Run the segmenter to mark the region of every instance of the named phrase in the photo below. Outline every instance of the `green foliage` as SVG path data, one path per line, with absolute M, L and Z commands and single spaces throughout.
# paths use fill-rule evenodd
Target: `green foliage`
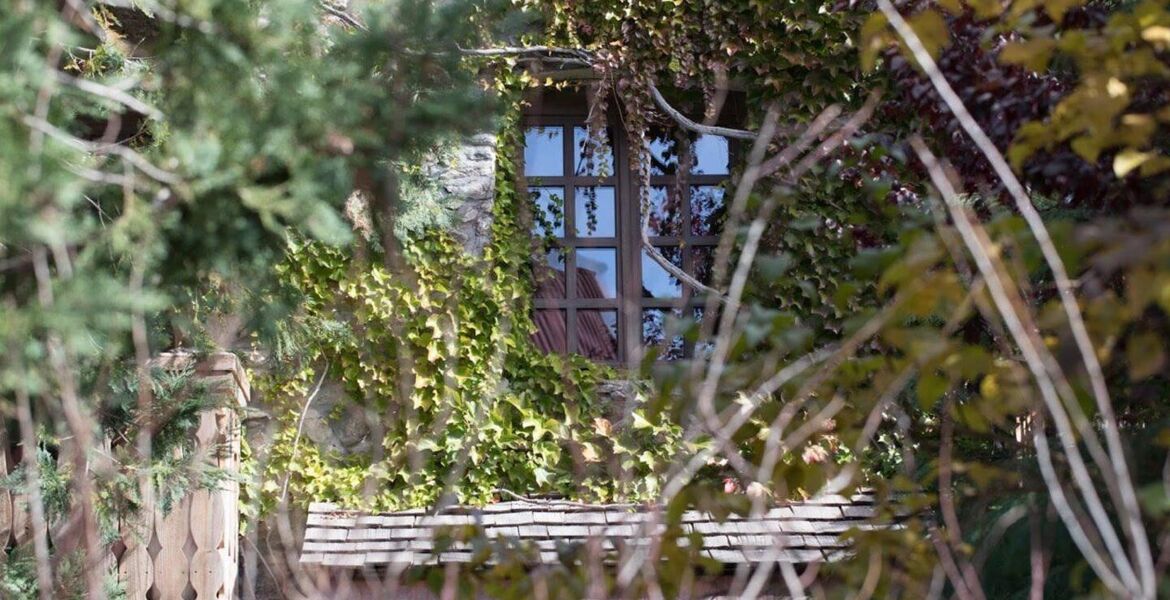
M 492 240 L 481 261 L 466 255 L 450 235 L 434 227 L 410 236 L 404 244 L 407 271 L 390 273 L 381 265 L 362 262 L 350 253 L 303 241 L 293 241 L 290 258 L 280 271 L 304 296 L 304 324 L 313 332 L 302 340 L 300 366 L 262 381 L 258 387 L 285 408 L 270 463 L 266 493 L 279 493 L 285 473 L 291 474 L 290 494 L 300 502 L 334 500 L 345 504 L 392 508 L 432 505 L 449 491 L 461 502 L 483 503 L 499 495 L 499 488 L 519 493 L 542 492 L 607 500 L 651 497 L 658 489 L 657 474 L 673 453 L 677 430 L 648 422 L 610 424 L 609 418 L 622 408 L 602 405 L 595 396 L 596 384 L 613 373 L 580 357 L 543 354 L 531 340 L 534 328 L 530 315 L 533 287 L 529 260 L 533 246 L 521 219 L 527 201 L 513 190 L 513 154 L 519 143 L 516 110 L 500 130 Z M 294 457 L 298 420 L 319 368 L 344 384 L 348 401 L 362 408 L 381 428 L 380 456 L 329 456 L 302 439 Z

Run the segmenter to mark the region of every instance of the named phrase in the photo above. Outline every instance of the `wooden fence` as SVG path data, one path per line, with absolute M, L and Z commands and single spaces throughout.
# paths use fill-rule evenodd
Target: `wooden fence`
M 193 491 L 164 514 L 159 510 L 149 510 L 133 520 L 121 523 L 121 541 L 112 545 L 105 567 L 116 570 L 130 600 L 234 599 L 238 567 L 239 511 L 239 486 L 235 478 L 227 478 L 217 489 Z M 212 466 L 230 473 L 238 473 L 240 457 L 240 430 L 237 410 L 226 407 L 203 412 L 195 434 L 197 454 Z M 191 355 L 165 354 L 155 361 L 156 366 L 175 370 L 193 367 L 197 376 L 206 380 L 213 393 L 226 395 L 231 405 L 245 406 L 249 400 L 250 388 L 238 359 L 232 354 L 217 353 L 196 362 Z M 24 496 L 0 487 L 0 555 L 7 548 L 31 542 L 32 532 Z M 0 451 L 7 453 L 0 459 L 0 476 L 7 474 L 15 465 L 16 447 L 0 442 Z M 60 527 L 51 527 L 48 532 L 51 545 L 58 547 L 77 532 Z M 153 506 L 153 499 L 147 497 L 146 506 Z

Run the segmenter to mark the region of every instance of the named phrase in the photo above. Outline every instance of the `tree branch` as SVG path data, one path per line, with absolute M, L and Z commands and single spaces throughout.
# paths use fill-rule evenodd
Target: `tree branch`
M 700 134 L 711 135 L 747 140 L 753 140 L 757 139 L 757 133 L 751 131 L 715 126 L 700 124 L 688 118 L 668 103 L 657 87 L 651 84 L 650 91 L 657 105 L 662 110 L 684 128 Z
M 41 119 L 25 115 L 21 120 L 31 128 L 46 134 L 78 150 L 96 155 L 107 154 L 113 154 L 122 158 L 142 172 L 157 181 L 171 185 L 178 185 L 183 181 L 176 175 L 152 164 L 139 154 L 124 146 L 115 144 L 111 145 L 101 145 L 78 138 Z

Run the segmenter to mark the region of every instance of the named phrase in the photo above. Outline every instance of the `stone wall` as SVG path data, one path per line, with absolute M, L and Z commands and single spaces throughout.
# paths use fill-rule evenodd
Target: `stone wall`
M 444 204 L 454 208 L 452 229 L 462 242 L 468 253 L 474 256 L 481 256 L 490 236 L 492 202 L 495 196 L 496 135 L 481 133 L 464 139 L 449 152 L 423 166 L 424 175 L 430 179 Z

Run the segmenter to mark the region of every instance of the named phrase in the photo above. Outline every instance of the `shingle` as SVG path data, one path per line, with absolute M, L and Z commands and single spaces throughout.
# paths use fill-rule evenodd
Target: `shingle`
M 494 539 L 499 536 L 515 538 L 520 536 L 517 526 L 498 526 L 496 527 L 485 527 L 484 532 L 485 536 L 489 538 Z
M 741 521 L 734 523 L 728 523 L 729 526 L 733 526 L 736 533 L 751 535 L 764 535 L 782 533 L 783 531 L 779 521 Z
M 385 532 L 389 532 L 389 539 L 411 539 L 425 536 L 429 537 L 429 532 L 415 528 L 396 528 L 394 529 L 384 529 L 378 531 Z
M 599 512 L 575 512 L 571 513 L 565 513 L 564 524 L 586 525 L 603 524 L 607 523 L 607 513 Z
M 631 525 L 612 525 L 606 527 L 603 531 L 603 535 L 607 537 L 627 537 L 635 535 L 635 526 Z
M 436 515 L 419 517 L 415 523 L 415 527 L 432 527 L 430 528 L 472 525 L 476 523 L 474 515 L 461 515 L 445 514 L 443 515 Z
M 842 518 L 842 514 L 840 508 L 836 506 L 829 506 L 798 504 L 790 505 L 796 518 L 825 520 Z
M 873 518 L 876 513 L 876 508 L 872 506 L 860 505 L 855 505 L 851 506 L 845 506 L 841 509 L 845 518 L 857 518 L 866 519 Z
M 548 528 L 544 525 L 518 525 L 519 536 L 524 538 L 535 537 L 543 538 L 548 537 Z
M 566 523 L 567 514 L 561 511 L 533 511 L 533 521 L 535 524 L 558 525 Z
M 600 522 L 613 524 L 639 523 L 648 519 L 648 515 L 641 513 L 617 512 L 611 512 L 607 513 L 589 513 L 591 514 L 598 515 L 602 517 Z
M 726 547 L 730 546 L 729 536 L 723 535 L 708 535 L 702 537 L 703 547 L 708 548 Z
M 382 552 L 396 550 L 403 550 L 407 548 L 410 543 L 406 541 L 368 541 L 355 543 L 358 551 L 369 552 Z
M 736 564 L 745 562 L 745 558 L 743 554 L 740 550 L 730 549 L 718 549 L 704 550 L 703 553 L 711 558 L 727 564 Z
M 809 504 L 820 505 L 848 505 L 852 503 L 851 500 L 841 495 L 835 494 L 829 494 L 811 498 L 805 502 Z
M 306 526 L 335 527 L 354 527 L 357 523 L 357 518 L 353 516 L 315 513 L 310 513 L 306 520 Z
M 786 536 L 752 535 L 737 535 L 733 536 L 727 536 L 729 546 L 758 547 L 769 547 L 779 545 L 792 545 L 791 540 Z M 799 535 L 796 541 L 799 542 Z
M 847 544 L 839 536 L 833 535 L 803 535 L 804 545 L 809 547 L 830 548 L 843 547 Z
M 336 566 L 353 567 L 364 566 L 366 563 L 364 553 L 344 554 L 340 553 L 325 554 L 321 563 L 328 566 Z
M 302 547 L 302 551 L 310 553 L 329 552 L 335 552 L 344 551 L 347 546 L 347 542 L 318 542 L 306 541 Z
M 362 555 L 364 562 L 369 565 L 403 563 L 413 563 L 415 559 L 419 557 L 419 555 L 410 551 L 392 551 L 390 552 L 368 552 Z
M 507 512 L 484 515 L 484 525 L 525 525 L 532 524 L 534 516 L 532 511 L 521 511 L 517 512 Z
M 549 536 L 553 538 L 583 538 L 589 536 L 589 527 L 582 525 L 550 525 L 547 529 Z
M 305 539 L 318 541 L 327 540 L 346 540 L 349 532 L 349 529 L 319 528 L 308 528 L 305 532 Z
M 416 519 L 417 517 L 410 515 L 392 514 L 394 515 L 385 515 L 381 516 L 381 525 L 385 527 L 411 527 L 415 525 Z
M 769 510 L 765 513 L 764 518 L 769 519 L 785 519 L 794 518 L 795 516 L 791 507 L 786 506 L 784 507 L 776 507 Z
M 721 523 L 710 521 L 706 522 L 697 522 L 692 524 L 693 530 L 701 534 L 729 534 L 740 533 L 737 527 L 737 523 Z

